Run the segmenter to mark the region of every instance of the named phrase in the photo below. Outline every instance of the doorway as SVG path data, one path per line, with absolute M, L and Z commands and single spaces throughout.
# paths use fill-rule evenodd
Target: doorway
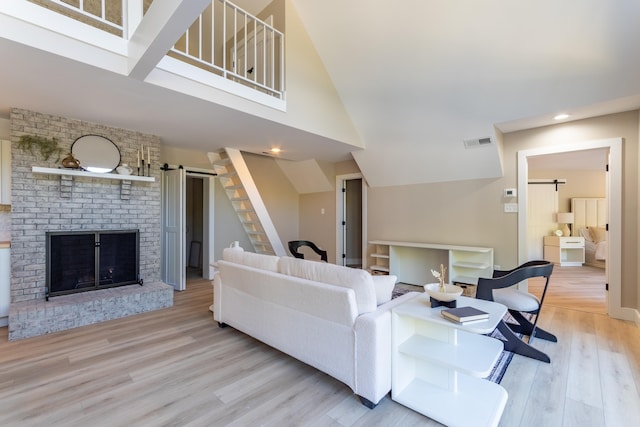
M 336 264 L 357 268 L 365 268 L 363 255 L 366 247 L 366 227 L 365 223 L 366 213 L 366 187 L 361 173 L 336 176 L 336 217 L 337 221 L 336 256 Z
M 186 170 L 181 166 L 172 169 L 168 166 L 162 173 L 162 254 L 161 277 L 164 282 L 173 286 L 176 290 L 181 291 L 186 289 L 187 278 L 212 280 L 214 271 L 212 267 L 214 252 L 213 246 L 214 242 L 214 175 L 213 171 Z
M 606 169 L 608 162 L 608 148 L 528 157 L 529 172 L 528 179 L 529 258 L 555 261 L 555 265 L 545 303 L 553 306 L 597 314 L 607 314 L 605 261 L 595 261 L 596 242 L 590 237 L 593 227 L 604 227 L 606 220 L 606 208 L 592 209 L 585 206 L 604 206 L 606 198 Z M 534 281 L 532 292 L 540 296 L 538 287 Z M 598 246 L 600 253 L 606 248 L 606 241 Z M 572 245 L 572 248 L 558 249 L 559 245 Z
M 194 177 L 187 173 L 186 180 L 185 222 L 186 228 L 186 277 L 187 281 L 195 279 L 200 279 L 203 277 L 202 261 L 202 244 L 204 240 L 204 233 L 203 226 L 204 222 L 203 187 L 203 178 L 199 177 Z
M 607 233 L 608 251 L 606 271 L 608 287 L 607 308 L 609 316 L 621 319 L 630 320 L 634 314 L 632 310 L 623 308 L 621 302 L 621 260 L 622 234 L 621 230 L 622 218 L 622 138 L 612 138 L 610 139 L 580 142 L 563 146 L 551 146 L 519 151 L 518 156 L 518 191 L 520 196 L 518 200 L 518 256 L 520 263 L 525 262 L 529 256 L 527 247 L 528 211 L 527 183 L 529 174 L 528 159 L 530 157 L 555 153 L 563 153 L 602 148 L 609 148 L 609 169 L 607 183 L 608 220 L 609 228 Z

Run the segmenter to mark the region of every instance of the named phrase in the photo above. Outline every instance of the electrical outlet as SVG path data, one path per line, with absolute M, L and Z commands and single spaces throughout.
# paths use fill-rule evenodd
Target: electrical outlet
M 516 203 L 505 203 L 504 206 L 504 212 L 507 213 L 517 213 L 518 211 L 518 204 Z

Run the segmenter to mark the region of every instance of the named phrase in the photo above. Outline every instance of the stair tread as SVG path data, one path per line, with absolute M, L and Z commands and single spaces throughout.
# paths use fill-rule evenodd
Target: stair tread
M 230 160 L 227 158 L 221 158 L 219 159 L 214 161 L 211 163 L 215 166 L 217 165 L 220 166 L 224 166 L 230 164 Z

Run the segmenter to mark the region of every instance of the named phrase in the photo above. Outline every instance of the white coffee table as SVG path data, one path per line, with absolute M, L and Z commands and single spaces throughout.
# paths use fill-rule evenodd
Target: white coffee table
M 503 349 L 502 341 L 484 335 L 492 332 L 507 311 L 505 306 L 497 303 L 465 297 L 458 297 L 457 306 L 472 306 L 489 313 L 489 320 L 461 325 L 445 319 L 439 314 L 443 307 L 431 308 L 428 295 L 422 294 L 394 308 L 392 312 L 392 399 L 397 402 L 448 426 L 497 426 L 507 401 L 507 392 L 499 385 L 485 379 L 491 372 Z

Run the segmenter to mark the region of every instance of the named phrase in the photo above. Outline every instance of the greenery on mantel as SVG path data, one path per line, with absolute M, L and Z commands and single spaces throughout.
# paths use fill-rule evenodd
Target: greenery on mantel
M 59 146 L 59 141 L 56 137 L 49 138 L 33 135 L 22 135 L 18 142 L 18 147 L 23 150 L 29 151 L 33 156 L 37 155 L 34 151 L 36 148 L 46 162 L 53 155 L 57 156 L 56 162 L 59 162 L 63 151 Z

